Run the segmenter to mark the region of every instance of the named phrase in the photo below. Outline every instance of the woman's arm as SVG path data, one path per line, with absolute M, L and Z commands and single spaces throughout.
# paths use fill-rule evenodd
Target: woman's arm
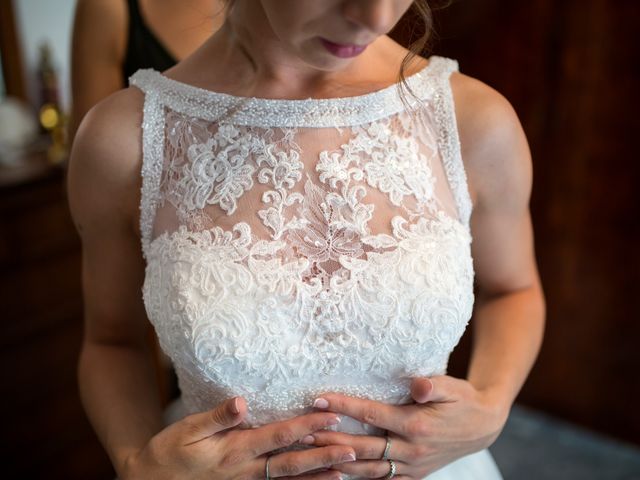
M 140 135 L 138 116 L 128 112 L 143 101 L 141 93 L 132 90 L 119 93 L 99 104 L 88 113 L 79 130 L 71 155 L 68 177 L 69 203 L 73 219 L 82 241 L 82 281 L 84 298 L 85 330 L 78 370 L 81 398 L 89 418 L 117 470 L 129 454 L 143 447 L 151 437 L 161 429 L 161 407 L 147 343 L 147 321 L 141 295 L 144 267 L 134 221 L 139 188 L 140 148 L 137 139 Z
M 125 0 L 78 0 L 75 11 L 72 38 L 71 82 L 72 86 L 72 107 L 69 136 L 72 140 L 83 117 L 91 107 L 117 90 L 124 88 L 122 73 L 127 37 L 127 13 Z
M 471 227 L 473 237 L 472 250 L 477 287 L 476 305 L 473 326 L 473 350 L 467 379 L 477 389 L 490 395 L 496 405 L 508 411 L 531 369 L 540 348 L 544 328 L 545 304 L 536 265 L 529 205 L 532 183 L 532 169 L 530 152 L 525 135 L 515 112 L 507 100 L 497 92 L 479 81 L 454 73 L 452 83 L 456 106 L 462 151 L 474 204 Z

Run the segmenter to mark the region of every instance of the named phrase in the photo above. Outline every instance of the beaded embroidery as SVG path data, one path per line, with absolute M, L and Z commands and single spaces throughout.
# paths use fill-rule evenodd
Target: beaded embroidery
M 461 157 L 449 77 L 458 64 L 450 59 L 432 56 L 428 66 L 407 80 L 419 100 L 409 96 L 409 109 L 400 99 L 395 85 L 361 96 L 333 99 L 277 100 L 237 97 L 193 87 L 170 79 L 152 70 L 138 70 L 130 83 L 144 91 L 143 158 L 140 216 L 143 254 L 147 262 L 143 296 L 147 313 L 157 332 L 162 347 L 176 365 L 186 413 L 205 410 L 234 395 L 244 395 L 249 405 L 249 421 L 257 425 L 309 411 L 314 395 L 332 390 L 393 403 L 407 402 L 409 382 L 413 376 L 445 373 L 448 357 L 466 328 L 473 306 L 473 268 L 470 250 L 469 220 L 472 208 Z M 339 424 L 341 431 L 374 432 L 374 428 L 353 422 Z

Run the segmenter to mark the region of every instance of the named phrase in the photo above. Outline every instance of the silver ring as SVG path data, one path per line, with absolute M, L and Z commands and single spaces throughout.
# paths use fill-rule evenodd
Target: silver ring
M 386 443 L 384 451 L 382 455 L 381 460 L 388 460 L 388 457 L 391 445 L 391 440 L 388 435 L 385 436 L 386 442 Z
M 390 470 L 386 476 L 383 478 L 386 480 L 392 479 L 395 476 L 396 472 L 396 464 L 393 460 L 389 459 L 386 460 L 388 461 L 390 466 Z
M 268 456 L 266 460 L 265 469 L 265 480 L 271 480 L 269 469 L 270 456 Z

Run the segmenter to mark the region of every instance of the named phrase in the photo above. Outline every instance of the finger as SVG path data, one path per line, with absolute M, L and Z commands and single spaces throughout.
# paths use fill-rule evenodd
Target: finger
M 180 430 L 183 437 L 183 444 L 187 445 L 211 436 L 219 432 L 236 426 L 241 423 L 246 413 L 246 403 L 242 397 L 236 397 L 227 400 L 213 409 L 208 411 L 187 416 L 175 424 Z
M 242 431 L 243 440 L 245 445 L 252 445 L 252 452 L 257 456 L 274 450 L 292 445 L 307 435 L 330 426 L 338 424 L 340 420 L 339 416 L 334 413 L 324 412 L 318 412 L 304 415 L 287 420 L 272 423 L 250 430 Z
M 329 445 L 347 445 L 352 447 L 355 451 L 357 460 L 378 460 L 382 458 L 386 445 L 386 438 L 377 436 L 356 435 L 352 435 L 339 432 L 327 431 L 321 431 L 308 435 L 312 441 L 303 441 L 303 443 L 319 447 Z M 407 462 L 415 458 L 415 449 L 406 441 L 396 436 L 390 436 L 390 447 L 387 457 L 396 460 Z
M 422 377 L 418 378 L 413 378 L 411 385 L 411 395 L 414 401 L 418 403 L 425 403 L 429 401 L 429 397 L 434 388 L 433 383 L 427 378 Z
M 279 480 L 341 480 L 342 478 L 341 472 L 334 470 L 330 469 L 322 472 L 312 473 L 307 474 L 299 476 L 291 477 L 279 477 Z
M 338 464 L 355 461 L 356 457 L 353 448 L 342 446 L 331 446 L 329 447 L 316 448 L 297 451 L 285 452 L 270 457 L 269 464 L 269 469 L 270 477 L 285 477 L 289 476 L 296 477 L 302 474 L 320 469 L 325 469 Z M 263 459 L 257 459 L 260 465 L 264 465 Z
M 415 410 L 415 406 L 406 405 L 400 406 L 387 404 L 371 400 L 357 398 L 335 393 L 325 394 L 315 400 L 313 406 L 320 409 L 341 413 L 354 418 L 361 422 L 391 431 L 396 431 L 399 425 L 403 425 L 405 422 L 408 408 Z
M 447 375 L 441 375 L 428 378 L 417 378 L 412 381 L 411 392 L 412 396 L 416 402 L 420 403 L 431 402 L 448 402 L 455 401 L 458 397 L 458 393 L 461 380 Z M 414 388 L 417 394 L 421 394 L 422 401 L 418 400 L 414 394 Z
M 359 478 L 382 478 L 388 475 L 391 469 L 390 462 L 385 460 L 357 460 L 359 461 L 332 466 L 334 469 L 346 474 L 355 476 Z M 396 471 L 394 477 L 401 475 L 407 470 L 407 465 L 403 462 L 393 460 L 395 461 Z

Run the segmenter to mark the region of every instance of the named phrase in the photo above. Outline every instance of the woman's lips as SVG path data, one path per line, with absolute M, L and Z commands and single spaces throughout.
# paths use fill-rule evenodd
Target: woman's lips
M 321 38 L 322 43 L 329 52 L 334 55 L 341 58 L 347 58 L 356 56 L 363 52 L 366 49 L 367 45 L 340 44 L 335 43 L 327 40 L 323 38 Z

